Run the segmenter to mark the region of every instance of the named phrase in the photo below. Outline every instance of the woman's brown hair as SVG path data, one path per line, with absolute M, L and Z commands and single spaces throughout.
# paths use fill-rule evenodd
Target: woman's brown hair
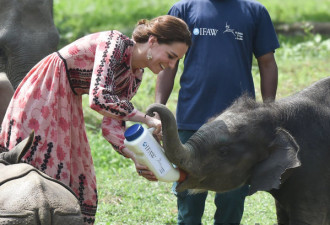
M 174 42 L 179 42 L 184 43 L 188 46 L 192 45 L 191 44 L 191 34 L 187 25 L 182 19 L 173 16 L 167 15 L 163 15 L 165 16 L 160 16 L 155 18 L 149 21 L 145 19 L 138 21 L 137 25 L 133 32 L 132 36 L 134 41 L 138 43 L 144 43 L 148 41 L 150 34 L 156 37 L 159 44 L 170 44 Z

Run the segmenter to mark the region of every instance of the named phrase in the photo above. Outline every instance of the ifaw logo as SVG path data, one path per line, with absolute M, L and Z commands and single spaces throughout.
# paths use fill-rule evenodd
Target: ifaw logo
M 197 36 L 197 35 L 204 36 L 216 36 L 218 31 L 217 29 L 205 28 L 194 28 L 193 33 L 193 34 Z
M 193 34 L 196 36 L 217 36 L 219 30 L 214 28 L 194 28 L 193 30 Z M 231 26 L 227 24 L 229 23 L 226 23 L 225 28 L 223 32 L 223 34 L 229 33 L 237 40 L 243 40 L 243 33 L 238 31 L 234 31 L 236 30 L 229 27 Z
M 232 36 L 234 36 L 236 40 L 243 40 L 243 33 L 241 32 L 235 31 L 235 29 L 231 29 L 227 22 L 226 21 L 225 31 L 222 33 L 230 33 L 234 35 Z

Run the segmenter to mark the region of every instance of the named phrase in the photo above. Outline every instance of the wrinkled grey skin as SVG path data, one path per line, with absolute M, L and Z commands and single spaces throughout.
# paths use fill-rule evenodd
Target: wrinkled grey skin
M 5 73 L 2 73 L 0 72 L 0 111 L 0 126 L 1 124 L 4 116 L 6 112 L 7 107 L 10 101 L 13 94 L 14 94 L 14 90 L 12 86 Z
M 5 72 L 14 88 L 15 90 L 19 83 L 32 67 L 48 54 L 55 51 L 59 40 L 59 35 L 53 21 L 53 0 L 26 0 L 22 1 L 6 0 L 0 0 L 0 72 Z
M 172 113 L 164 106 L 157 104 L 151 105 L 146 113 L 152 115 L 155 111 L 161 117 L 163 129 L 163 144 L 166 155 L 173 163 L 188 173 L 188 178 L 177 187 L 177 191 L 182 191 L 186 189 L 200 189 L 224 192 L 249 183 L 251 195 L 257 191 L 269 191 L 276 200 L 277 215 L 279 224 L 296 225 L 301 224 L 330 225 L 330 86 L 330 78 L 325 78 L 296 94 L 272 103 L 257 103 L 253 100 L 243 96 L 220 115 L 204 125 L 183 146 L 179 140 L 175 119 Z
M 72 191 L 67 187 L 58 181 L 51 178 L 28 164 L 22 163 L 18 163 L 31 146 L 34 136 L 33 132 L 28 139 L 24 140 L 9 152 L 0 153 L 0 224 L 4 225 L 15 224 L 44 225 L 82 225 L 83 221 L 78 200 Z

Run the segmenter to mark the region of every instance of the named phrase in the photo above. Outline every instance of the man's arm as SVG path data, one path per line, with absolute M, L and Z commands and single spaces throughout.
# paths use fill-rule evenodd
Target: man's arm
M 167 68 L 159 73 L 157 77 L 156 87 L 155 94 L 155 102 L 157 103 L 166 104 L 172 91 L 174 84 L 176 73 L 178 68 L 179 60 L 176 65 L 173 69 L 169 68 Z
M 278 80 L 278 71 L 276 62 L 274 56 L 274 52 L 270 52 L 266 54 L 257 58 L 260 74 L 260 80 L 261 92 L 263 101 L 269 100 L 274 102 L 276 95 Z

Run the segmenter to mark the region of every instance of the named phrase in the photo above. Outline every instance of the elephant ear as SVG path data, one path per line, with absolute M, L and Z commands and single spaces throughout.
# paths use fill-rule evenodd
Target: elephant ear
M 5 161 L 10 164 L 14 164 L 19 163 L 22 158 L 27 152 L 31 146 L 33 142 L 34 136 L 34 131 L 32 131 L 28 138 L 25 139 L 8 152 L 2 153 L 3 154 L 1 158 Z
M 291 135 L 285 130 L 278 127 L 275 138 L 269 147 L 271 151 L 269 157 L 259 163 L 255 166 L 254 170 L 250 179 L 250 195 L 251 195 L 258 191 L 268 191 L 272 189 L 278 189 L 281 183 L 284 179 L 283 175 L 286 170 L 293 168 L 300 167 L 301 163 L 298 157 L 299 146 Z

